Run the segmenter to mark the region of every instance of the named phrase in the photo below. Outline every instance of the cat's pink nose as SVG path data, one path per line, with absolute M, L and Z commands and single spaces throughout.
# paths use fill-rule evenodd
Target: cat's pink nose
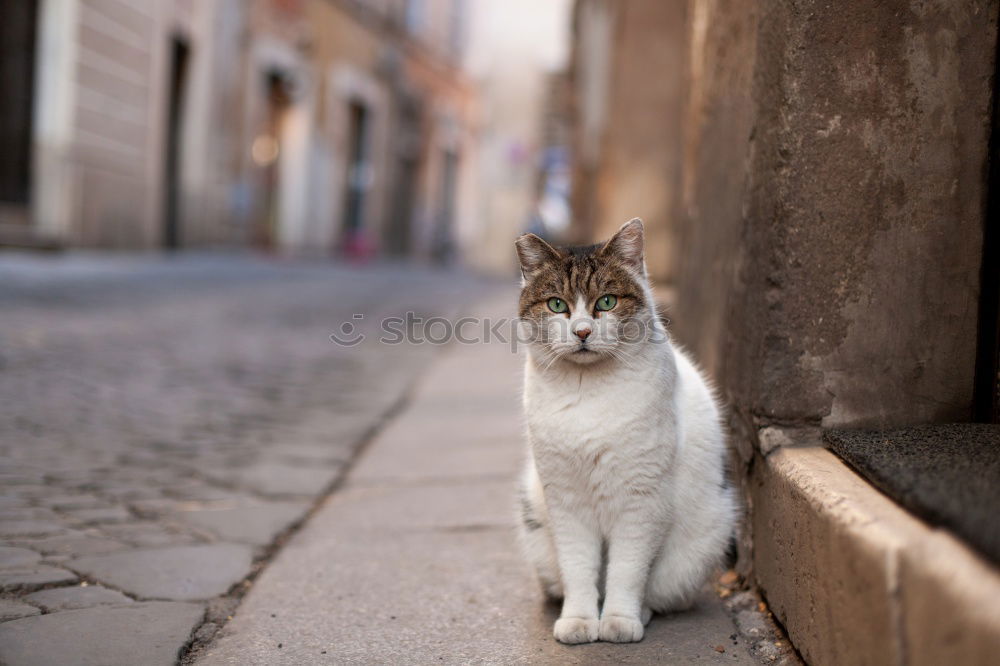
M 587 341 L 585 340 L 590 336 L 592 332 L 591 328 L 582 327 L 573 332 L 583 341 Z

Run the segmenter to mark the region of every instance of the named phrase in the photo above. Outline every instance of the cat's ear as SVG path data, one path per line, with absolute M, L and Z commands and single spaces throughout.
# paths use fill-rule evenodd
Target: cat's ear
M 644 258 L 644 232 L 642 220 L 635 218 L 623 225 L 601 250 L 601 254 L 605 256 L 615 256 L 642 275 L 645 275 Z
M 560 257 L 559 252 L 539 237 L 527 232 L 516 239 L 515 243 L 522 273 L 525 279 L 539 270 L 543 265 Z

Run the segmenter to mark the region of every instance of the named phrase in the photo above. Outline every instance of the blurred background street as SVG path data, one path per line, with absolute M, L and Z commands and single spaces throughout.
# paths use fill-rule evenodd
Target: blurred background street
M 7 664 L 307 663 L 608 661 L 849 664 L 994 663 L 1000 648 L 1000 379 L 1000 112 L 996 87 L 999 0 L 885 0 L 878 3 L 768 0 L 4 0 L 0 7 L 0 662 Z M 725 401 L 733 471 L 744 501 L 736 564 L 714 581 L 695 613 L 654 620 L 642 646 L 565 648 L 550 638 L 551 609 L 542 605 L 510 533 L 509 495 L 522 446 L 517 404 L 519 358 L 497 345 L 382 345 L 377 336 L 383 316 L 512 315 L 519 275 L 512 240 L 529 230 L 556 244 L 600 242 L 633 216 L 645 220 L 646 266 L 674 338 L 697 359 Z M 355 347 L 333 342 L 346 325 L 367 336 Z M 395 620 L 403 643 L 384 640 Z

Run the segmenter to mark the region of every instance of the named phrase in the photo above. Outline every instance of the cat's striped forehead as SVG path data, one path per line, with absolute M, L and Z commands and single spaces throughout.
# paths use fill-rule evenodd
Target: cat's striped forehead
M 633 308 L 641 306 L 644 302 L 644 288 L 628 265 L 613 253 L 602 252 L 603 244 L 587 246 L 558 248 L 558 256 L 545 261 L 537 270 L 526 276 L 520 299 L 520 313 L 522 317 L 530 316 L 533 309 L 546 303 L 550 297 L 558 297 L 572 304 L 576 303 L 579 297 L 590 303 L 607 294 L 631 301 Z

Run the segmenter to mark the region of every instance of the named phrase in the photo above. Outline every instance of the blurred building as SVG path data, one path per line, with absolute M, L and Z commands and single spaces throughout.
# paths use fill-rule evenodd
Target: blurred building
M 669 47 L 684 41 L 686 2 L 628 1 L 624 2 L 576 2 L 573 16 L 572 77 L 574 108 L 573 139 L 574 156 L 573 189 L 574 240 L 582 242 L 609 237 L 627 220 L 637 217 L 654 222 L 647 228 L 648 268 L 655 282 L 669 282 L 675 274 L 673 227 L 661 222 L 670 218 L 670 204 L 678 186 L 675 180 L 681 155 L 681 138 L 676 120 L 683 112 L 683 78 L 675 74 L 683 67 L 682 49 Z
M 977 479 L 926 466 L 930 452 L 948 450 L 956 468 L 987 469 L 1000 450 L 975 452 L 961 425 L 921 431 L 919 425 L 1000 420 L 998 380 L 1000 263 L 996 88 L 998 3 L 994 0 L 892 0 L 874 3 L 766 0 L 578 0 L 573 14 L 574 228 L 581 241 L 601 239 L 634 215 L 646 219 L 649 241 L 647 259 L 652 276 L 672 286 L 671 332 L 714 376 L 730 407 L 734 445 L 741 454 L 750 521 L 741 557 L 808 663 L 991 663 L 1000 645 L 997 555 L 955 538 L 962 526 L 940 521 L 939 506 L 907 514 L 862 480 L 856 469 L 908 509 L 926 481 L 969 517 L 983 507 L 966 492 Z M 896 436 L 863 431 L 891 428 L 921 433 L 893 459 L 894 472 L 880 476 L 874 465 Z M 849 467 L 823 447 L 847 437 L 868 442 L 867 457 Z
M 474 214 L 466 220 L 459 234 L 467 264 L 503 275 L 517 274 L 513 239 L 530 228 L 538 232 L 540 220 L 546 217 L 555 222 L 555 233 L 568 223 L 568 211 L 560 212 L 561 198 L 568 195 L 568 183 L 559 191 L 559 171 L 568 169 L 568 142 L 558 129 L 565 114 L 561 108 L 567 91 L 561 88 L 568 56 L 570 0 L 473 0 L 471 5 L 470 38 L 464 66 L 479 92 L 478 145 Z
M 321 255 L 339 251 L 365 256 L 380 251 L 446 258 L 453 250 L 459 218 L 470 213 L 474 163 L 475 95 L 460 66 L 469 18 L 466 0 L 22 0 L 0 4 L 1 79 L 9 98 L 0 109 L 0 241 L 134 249 L 242 245 Z

